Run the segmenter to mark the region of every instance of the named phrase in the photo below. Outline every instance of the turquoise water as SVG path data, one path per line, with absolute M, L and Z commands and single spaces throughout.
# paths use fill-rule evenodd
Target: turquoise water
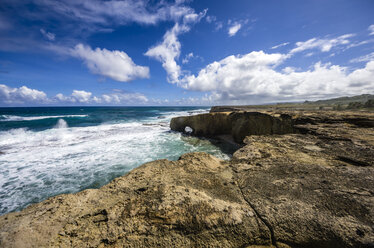
M 183 107 L 44 107 L 42 108 L 0 108 L 0 214 L 20 210 L 31 203 L 35 203 L 57 194 L 77 192 L 89 188 L 97 188 L 106 184 L 113 179 L 146 162 L 158 159 L 165 158 L 172 160 L 178 159 L 181 154 L 194 151 L 204 151 L 224 159 L 228 159 L 229 155 L 207 140 L 184 136 L 169 129 L 169 122 L 172 117 L 207 112 L 209 108 Z

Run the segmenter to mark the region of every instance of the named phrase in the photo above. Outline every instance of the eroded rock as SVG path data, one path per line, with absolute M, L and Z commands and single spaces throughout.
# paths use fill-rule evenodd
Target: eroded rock
M 258 219 L 253 210 L 244 199 L 234 180 L 232 170 L 225 162 L 204 153 L 184 154 L 179 161 L 160 160 L 145 164 L 133 170 L 125 176 L 116 179 L 100 189 L 86 190 L 76 194 L 61 195 L 31 206 L 18 213 L 11 213 L 0 217 L 0 247 L 97 247 L 101 246 L 152 247 L 158 246 L 163 247 L 239 247 L 247 244 L 270 245 L 270 234 L 266 226 Z
M 368 162 L 368 167 L 356 166 L 341 160 L 337 154 L 346 154 L 353 149 L 356 153 L 362 149 L 352 142 L 348 141 L 333 144 L 335 149 L 331 149 L 331 140 L 327 142 L 311 135 L 292 134 L 281 136 L 252 136 L 245 139 L 246 146 L 237 151 L 234 155 L 232 164 L 238 179 L 238 184 L 247 200 L 252 204 L 254 209 L 267 221 L 272 228 L 276 241 L 285 243 L 293 247 L 372 247 L 374 239 L 374 232 L 373 228 L 374 218 L 374 180 L 373 161 Z M 374 149 L 367 143 L 365 148 L 374 158 Z
M 258 112 L 220 112 L 218 113 L 213 113 L 201 114 L 192 116 L 176 117 L 172 119 L 170 125 L 171 129 L 175 131 L 184 132 L 186 127 L 190 127 L 193 131 L 192 134 L 198 136 L 213 137 L 230 134 L 236 143 L 241 143 L 246 136 L 251 135 L 280 134 L 290 133 L 294 132 L 292 118 L 288 115 L 283 115 L 275 116 Z

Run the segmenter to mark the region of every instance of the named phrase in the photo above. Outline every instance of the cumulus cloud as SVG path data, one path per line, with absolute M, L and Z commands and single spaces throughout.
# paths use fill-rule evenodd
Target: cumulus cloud
M 371 24 L 368 28 L 369 32 L 369 35 L 374 35 L 374 24 L 372 26 Z
M 62 102 L 79 103 L 89 103 L 93 101 L 93 98 L 91 98 L 92 94 L 93 93 L 82 90 L 73 90 L 72 94 L 69 96 L 64 96 L 64 95 L 60 93 L 55 96 L 55 100 L 57 100 L 57 102 Z
M 152 57 L 161 62 L 163 67 L 166 71 L 168 75 L 168 81 L 172 83 L 178 82 L 181 71 L 181 67 L 177 64 L 176 59 L 178 59 L 180 55 L 181 45 L 178 39 L 178 35 L 189 30 L 187 26 L 176 23 L 172 29 L 166 32 L 163 38 L 163 42 L 156 46 L 149 49 L 145 54 L 147 56 Z
M 242 24 L 235 22 L 232 24 L 233 25 L 229 27 L 228 31 L 228 35 L 231 37 L 235 35 L 236 35 L 237 32 L 241 29 L 242 25 Z
M 44 103 L 48 102 L 48 99 L 46 94 L 42 91 L 37 90 L 28 88 L 29 87 L 24 86 L 17 88 L 15 88 L 9 87 L 3 84 L 0 84 L 0 103 L 3 104 L 9 105 L 16 104 L 22 104 L 30 102 L 37 103 Z
M 199 72 L 197 76 L 193 75 L 188 76 L 183 79 L 183 87 L 191 90 L 204 91 L 216 91 L 220 86 L 222 90 L 229 91 L 241 91 L 246 89 L 250 85 L 249 81 L 252 79 L 253 75 L 259 74 L 264 72 L 268 72 L 271 70 L 271 66 L 275 66 L 283 61 L 288 56 L 280 54 L 267 54 L 261 51 L 257 52 L 252 52 L 245 55 L 238 55 L 236 56 L 232 55 L 220 61 L 211 63 Z
M 115 104 L 126 103 L 136 103 L 134 104 L 144 103 L 148 102 L 148 98 L 142 94 L 138 93 L 128 93 L 116 92 L 118 93 L 106 94 L 102 95 L 101 100 L 102 98 L 102 102 Z
M 113 90 L 112 92 L 96 96 L 95 96 L 90 92 L 83 90 L 73 90 L 71 94 L 66 96 L 61 93 L 59 93 L 53 97 L 48 97 L 46 93 L 42 91 L 24 86 L 17 88 L 10 87 L 0 83 L 0 106 L 22 106 L 39 105 L 94 105 L 98 104 L 105 105 L 143 105 L 149 101 L 147 97 L 141 93 L 125 92 L 118 90 Z
M 125 52 L 116 50 L 112 51 L 105 49 L 96 48 L 94 51 L 91 47 L 82 44 L 78 44 L 70 51 L 71 55 L 79 58 L 83 60 L 86 65 L 92 73 L 104 76 L 120 82 L 128 82 L 137 78 L 149 78 L 149 69 L 148 67 L 136 65 L 133 61 Z
M 374 61 L 368 62 L 364 68 L 359 69 L 349 72 L 348 68 L 336 65 L 316 63 L 312 69 L 305 71 L 296 71 L 290 67 L 279 72 L 276 68 L 284 62 L 289 56 L 285 54 L 268 54 L 261 51 L 256 51 L 244 55 L 230 56 L 220 61 L 213 62 L 200 71 L 197 75 L 193 75 L 183 78 L 183 87 L 190 90 L 211 92 L 210 99 L 216 102 L 229 103 L 260 103 L 265 101 L 284 100 L 296 100 L 315 99 L 336 96 L 343 94 L 360 94 L 374 91 L 374 81 L 371 80 L 374 76 Z
M 323 52 L 327 52 L 331 50 L 332 48 L 336 46 L 349 44 L 350 42 L 349 38 L 353 37 L 355 35 L 353 34 L 347 34 L 331 39 L 323 39 L 313 38 L 303 42 L 298 42 L 296 43 L 296 47 L 291 50 L 289 54 L 293 54 L 307 50 L 314 49 L 318 49 Z
M 51 41 L 54 41 L 55 39 L 55 34 L 50 32 L 45 31 L 44 29 L 40 29 L 40 31 L 45 38 Z
M 61 93 L 56 95 L 54 99 L 60 103 L 71 103 L 94 104 L 114 105 L 129 104 L 133 104 L 137 105 L 146 103 L 148 100 L 146 96 L 140 93 L 136 93 L 124 92 L 117 90 L 111 93 L 103 94 L 100 96 L 93 96 L 91 92 L 89 92 L 82 90 L 74 90 L 70 96 L 65 96 Z
M 176 61 L 179 57 L 181 52 L 181 44 L 178 39 L 178 36 L 183 33 L 190 31 L 190 25 L 200 21 L 205 15 L 207 10 L 205 10 L 198 14 L 191 14 L 184 16 L 182 24 L 176 23 L 175 24 L 172 29 L 168 30 L 163 37 L 163 41 L 159 44 L 155 46 L 150 48 L 145 54 L 145 55 L 153 58 L 161 62 L 163 67 L 166 71 L 168 76 L 167 78 L 168 82 L 173 83 L 178 82 L 181 74 L 181 69 Z
M 90 99 L 92 94 L 91 92 L 87 92 L 82 90 L 81 91 L 77 90 L 73 90 L 72 97 L 78 101 L 78 102 L 87 103 Z

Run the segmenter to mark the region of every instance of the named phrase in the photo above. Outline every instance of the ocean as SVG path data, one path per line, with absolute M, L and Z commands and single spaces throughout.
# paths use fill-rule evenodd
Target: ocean
M 39 202 L 53 196 L 64 193 L 72 193 L 91 188 L 98 188 L 106 184 L 115 178 L 123 175 L 130 170 L 146 162 L 165 158 L 171 160 L 177 160 L 183 153 L 201 151 L 209 153 L 223 159 L 229 159 L 231 150 L 218 142 L 183 135 L 170 130 L 169 123 L 172 117 L 208 112 L 210 108 L 192 107 L 32 107 L 28 108 L 0 108 L 0 215 L 14 211 L 18 211 L 30 204 Z

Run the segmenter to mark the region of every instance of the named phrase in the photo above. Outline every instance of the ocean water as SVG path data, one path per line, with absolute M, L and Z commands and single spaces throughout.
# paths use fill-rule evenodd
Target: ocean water
M 62 193 L 73 193 L 89 188 L 97 188 L 106 184 L 113 179 L 146 162 L 158 159 L 165 158 L 172 160 L 178 159 L 182 153 L 197 151 L 207 152 L 223 159 L 228 159 L 230 150 L 226 150 L 208 140 L 186 136 L 170 130 L 169 122 L 172 117 L 208 112 L 209 108 L 183 107 L 45 107 L 41 108 L 0 108 L 0 215 L 13 211 L 21 210 L 28 205 Z

